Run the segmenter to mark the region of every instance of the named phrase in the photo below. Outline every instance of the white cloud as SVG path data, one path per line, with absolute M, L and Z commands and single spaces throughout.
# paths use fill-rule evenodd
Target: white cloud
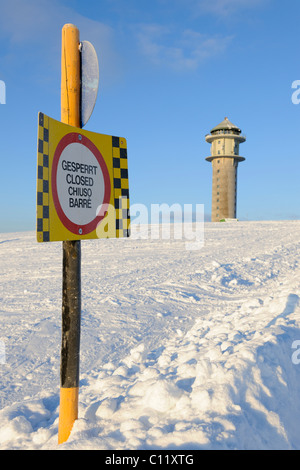
M 179 70 L 193 70 L 199 67 L 202 62 L 219 54 L 224 52 L 233 39 L 233 36 L 213 36 L 205 35 L 189 29 L 179 32 L 157 24 L 152 24 L 148 25 L 139 25 L 137 34 L 139 47 L 142 54 L 155 65 L 164 65 Z
M 269 0 L 183 0 L 185 4 L 190 6 L 194 13 L 203 13 L 207 12 L 219 16 L 223 17 L 237 13 L 245 9 L 252 9 L 261 6 L 265 5 Z M 179 1 L 183 3 L 182 0 Z
M 51 69 L 60 70 L 61 38 L 62 27 L 67 23 L 74 23 L 80 30 L 80 40 L 89 40 L 94 46 L 98 55 L 102 83 L 110 84 L 122 71 L 120 56 L 115 45 L 115 32 L 113 28 L 106 24 L 90 19 L 63 5 L 57 0 L 0 0 L 0 36 L 6 43 L 6 53 L 15 63 L 19 60 L 21 48 L 23 56 L 30 58 L 31 63 L 41 64 L 40 69 L 42 73 L 46 61 Z M 50 73 L 45 69 L 45 74 Z

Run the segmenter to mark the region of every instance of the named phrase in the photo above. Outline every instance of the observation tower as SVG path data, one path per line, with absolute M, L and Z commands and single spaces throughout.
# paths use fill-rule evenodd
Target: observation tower
M 205 141 L 211 144 L 211 155 L 205 159 L 212 163 L 213 174 L 212 189 L 212 198 L 211 221 L 214 222 L 224 219 L 236 219 L 237 185 L 237 173 L 238 163 L 246 159 L 239 155 L 239 144 L 245 142 L 246 138 L 241 133 L 241 129 L 232 124 L 226 116 L 223 121 L 211 130 L 210 134 L 206 135 Z

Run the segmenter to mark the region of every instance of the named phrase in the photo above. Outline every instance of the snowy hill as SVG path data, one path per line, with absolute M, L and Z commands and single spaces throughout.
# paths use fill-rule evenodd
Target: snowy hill
M 244 222 L 223 224 L 205 223 L 205 246 L 201 250 L 187 251 L 184 240 L 99 240 L 82 242 L 82 308 L 80 398 L 79 415 L 68 442 L 59 447 L 66 449 L 300 449 L 300 221 L 282 222 Z M 1 280 L 0 289 L 1 328 L 0 333 L 0 449 L 57 449 L 60 359 L 62 243 L 36 244 L 34 233 L 2 234 L 0 239 Z

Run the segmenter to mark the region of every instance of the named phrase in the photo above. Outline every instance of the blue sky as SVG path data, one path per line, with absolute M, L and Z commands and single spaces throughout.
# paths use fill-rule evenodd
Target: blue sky
M 0 1 L 0 79 L 6 84 L 6 104 L 0 104 L 0 160 L 0 232 L 35 230 L 37 113 L 41 111 L 55 119 L 60 120 L 60 76 L 61 30 L 65 23 L 73 23 L 80 29 L 80 39 L 92 42 L 98 54 L 100 69 L 99 93 L 93 114 L 85 128 L 94 132 L 126 137 L 128 146 L 130 193 L 131 204 L 204 204 L 206 214 L 210 215 L 212 172 L 211 165 L 204 159 L 211 152 L 204 136 L 226 116 L 243 131 L 248 140 L 240 146 L 240 154 L 247 158 L 238 168 L 238 217 L 243 220 L 300 219 L 299 162 L 300 158 L 300 106 L 292 103 L 292 82 L 300 79 L 300 1 L 290 0 L 286 3 L 278 0 L 136 0 L 16 0 Z

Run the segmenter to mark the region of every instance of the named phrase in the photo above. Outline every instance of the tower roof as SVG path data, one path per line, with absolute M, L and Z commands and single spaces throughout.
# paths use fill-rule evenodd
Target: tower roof
M 241 129 L 240 129 L 232 123 L 229 121 L 227 117 L 225 117 L 225 119 L 219 124 L 211 130 L 211 133 L 218 130 L 233 130 L 231 129 L 241 132 Z

